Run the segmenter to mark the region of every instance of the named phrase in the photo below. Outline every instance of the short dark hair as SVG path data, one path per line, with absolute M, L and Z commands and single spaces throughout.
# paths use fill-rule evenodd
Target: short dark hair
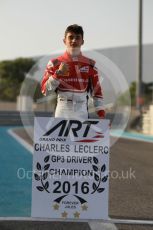
M 83 39 L 84 33 L 82 26 L 76 25 L 78 24 L 72 24 L 74 25 L 70 25 L 66 28 L 65 33 L 65 38 L 67 34 L 67 33 L 72 32 L 76 33 L 77 34 L 81 34 Z

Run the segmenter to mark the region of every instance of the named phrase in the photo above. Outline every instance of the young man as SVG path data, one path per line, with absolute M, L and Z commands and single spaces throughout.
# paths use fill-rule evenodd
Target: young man
M 95 61 L 86 57 L 82 55 L 81 51 L 81 47 L 84 42 L 83 37 L 84 33 L 82 27 L 78 25 L 74 24 L 67 27 L 63 41 L 66 46 L 66 51 L 63 55 L 49 61 L 44 74 L 41 85 L 42 93 L 46 96 L 49 92 L 56 91 L 58 96 L 57 99 L 57 104 L 55 113 L 55 117 L 76 118 L 88 118 L 88 93 L 90 92 L 93 99 L 93 103 L 98 116 L 102 119 L 105 117 L 105 113 L 103 105 L 103 96 L 102 89 L 100 84 L 97 70 L 95 66 Z

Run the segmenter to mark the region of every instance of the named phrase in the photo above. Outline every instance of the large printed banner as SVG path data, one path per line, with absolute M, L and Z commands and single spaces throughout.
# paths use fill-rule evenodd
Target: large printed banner
M 32 217 L 38 217 L 64 219 L 80 219 L 84 220 L 95 219 L 104 219 L 108 218 L 108 193 L 109 153 L 109 120 L 103 120 L 92 119 L 84 120 L 79 120 L 42 117 L 35 118 L 34 133 L 33 179 L 32 184 Z

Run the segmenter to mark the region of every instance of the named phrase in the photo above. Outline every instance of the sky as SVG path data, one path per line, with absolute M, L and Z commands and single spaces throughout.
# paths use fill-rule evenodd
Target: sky
M 84 49 L 93 49 L 123 46 L 136 45 L 138 42 L 138 4 L 139 0 L 79 0 L 75 1 L 71 0 L 11 0 L 0 0 L 0 27 L 1 31 L 0 36 L 0 60 L 9 59 L 13 59 L 19 57 L 29 57 L 50 54 L 59 50 L 64 50 L 63 37 L 65 29 L 68 25 L 76 23 L 83 26 L 85 34 L 85 40 Z M 144 0 L 143 9 L 143 43 L 148 44 L 153 43 L 153 31 L 152 27 L 153 17 L 153 0 Z

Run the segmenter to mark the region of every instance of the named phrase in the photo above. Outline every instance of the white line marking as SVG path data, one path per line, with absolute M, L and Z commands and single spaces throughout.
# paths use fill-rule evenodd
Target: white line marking
M 103 222 L 108 223 L 123 224 L 142 225 L 140 224 L 145 225 L 153 225 L 153 220 L 141 220 L 125 219 L 110 219 L 112 218 L 106 220 L 102 220 Z M 57 219 L 45 218 L 41 218 L 25 217 L 0 217 L 0 221 L 45 221 L 43 222 L 48 221 L 48 222 L 59 221 L 64 221 L 62 220 L 64 219 Z M 89 220 L 79 220 L 80 223 L 81 222 L 90 222 L 88 221 L 92 222 Z M 66 220 L 64 220 L 66 222 L 72 222 L 72 220 L 68 219 Z M 73 220 L 73 222 L 77 222 L 78 220 Z M 101 223 L 100 220 L 99 222 Z
M 16 140 L 23 146 L 32 154 L 33 154 L 33 146 L 32 146 L 26 142 L 23 138 L 20 137 L 16 134 L 15 133 L 13 130 L 14 129 L 10 129 L 7 131 L 10 136 L 11 136 Z
M 101 230 L 99 229 L 104 230 L 117 230 L 117 228 L 114 224 L 110 223 L 106 223 L 91 221 L 93 222 L 88 222 L 89 226 L 90 226 L 91 230 Z

